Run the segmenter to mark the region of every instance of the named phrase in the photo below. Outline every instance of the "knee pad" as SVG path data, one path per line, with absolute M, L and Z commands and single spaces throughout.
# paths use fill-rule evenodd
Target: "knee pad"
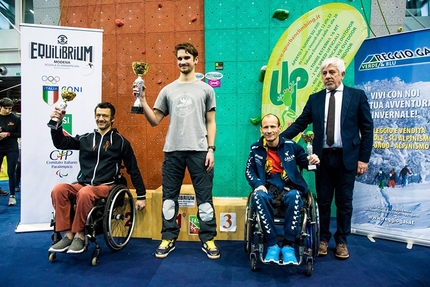
M 166 220 L 170 220 L 174 217 L 175 213 L 175 202 L 172 200 L 168 199 L 163 202 L 163 207 L 162 209 L 163 215 Z
M 213 215 L 214 211 L 212 206 L 210 203 L 206 202 L 204 203 L 203 203 L 198 206 L 199 214 L 200 217 L 202 221 L 206 222 L 212 220 L 214 216 Z

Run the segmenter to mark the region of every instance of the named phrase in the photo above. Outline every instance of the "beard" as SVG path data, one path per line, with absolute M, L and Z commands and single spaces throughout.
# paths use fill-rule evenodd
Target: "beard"
M 186 75 L 187 75 L 192 72 L 192 68 L 188 65 L 181 65 L 180 68 L 181 73 L 185 74 Z

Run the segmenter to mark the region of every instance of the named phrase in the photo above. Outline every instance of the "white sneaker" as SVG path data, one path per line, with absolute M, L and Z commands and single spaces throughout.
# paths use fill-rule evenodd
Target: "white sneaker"
M 14 195 L 11 195 L 9 198 L 9 200 L 8 205 L 11 206 L 15 206 L 16 204 L 16 199 Z

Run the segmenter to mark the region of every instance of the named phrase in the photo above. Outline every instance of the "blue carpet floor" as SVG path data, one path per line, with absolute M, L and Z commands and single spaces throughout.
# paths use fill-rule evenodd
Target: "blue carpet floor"
M 20 194 L 17 194 L 18 204 L 12 207 L 7 206 L 8 197 L 0 196 L 0 286 L 183 286 L 357 286 L 430 286 L 429 265 L 430 249 L 422 246 L 415 246 L 410 250 L 402 243 L 377 239 L 375 243 L 370 242 L 366 237 L 353 235 L 349 239 L 350 259 L 342 261 L 335 259 L 333 253 L 334 243 L 330 242 L 330 251 L 328 255 L 315 261 L 312 277 L 305 276 L 305 266 L 271 266 L 260 263 L 256 272 L 251 272 L 249 259 L 244 251 L 244 243 L 240 241 L 216 241 L 222 253 L 220 260 L 209 260 L 202 251 L 198 242 L 177 242 L 176 249 L 166 259 L 156 259 L 153 253 L 159 242 L 148 239 L 132 239 L 126 247 L 118 252 L 112 252 L 100 237 L 100 242 L 103 249 L 98 266 L 91 266 L 93 244 L 88 252 L 78 255 L 58 254 L 56 262 L 49 262 L 47 251 L 51 243 L 51 232 L 14 233 L 19 222 Z M 9 189 L 0 183 L 3 189 Z

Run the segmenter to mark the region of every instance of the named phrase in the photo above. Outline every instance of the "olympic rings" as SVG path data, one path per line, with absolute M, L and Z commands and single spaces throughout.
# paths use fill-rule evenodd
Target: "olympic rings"
M 60 81 L 60 77 L 58 76 L 47 76 L 45 75 L 41 77 L 42 81 L 46 82 L 44 83 L 50 84 L 48 83 L 54 84 L 58 83 Z

